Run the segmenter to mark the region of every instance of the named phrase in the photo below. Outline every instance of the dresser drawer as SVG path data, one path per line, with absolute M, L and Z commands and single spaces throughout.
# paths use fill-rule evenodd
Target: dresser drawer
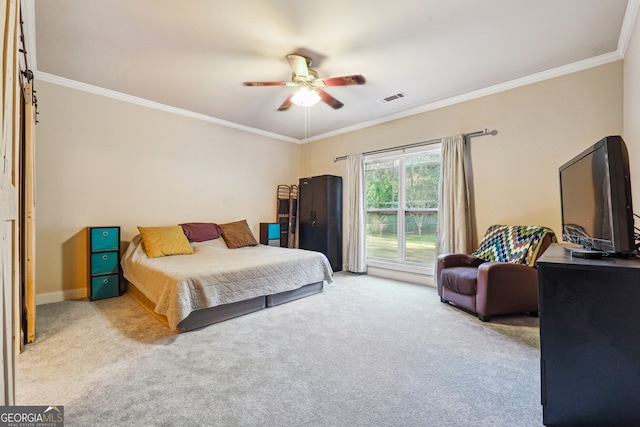
M 119 274 L 113 274 L 111 275 L 99 276 L 91 278 L 91 300 L 94 300 L 119 296 Z
M 92 275 L 115 273 L 119 272 L 118 257 L 118 251 L 114 252 L 106 252 L 92 253 L 90 256 L 91 260 L 90 261 L 91 268 L 90 269 L 90 274 Z
M 90 228 L 90 251 L 100 251 L 119 250 L 119 229 L 116 227 L 106 227 L 102 228 Z

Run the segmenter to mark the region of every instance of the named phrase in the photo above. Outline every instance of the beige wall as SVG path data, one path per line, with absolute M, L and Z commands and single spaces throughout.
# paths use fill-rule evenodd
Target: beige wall
M 387 147 L 427 140 L 453 134 L 471 132 L 486 128 L 499 131 L 496 136 L 484 136 L 471 139 L 470 145 L 475 205 L 474 214 L 478 240 L 492 223 L 547 225 L 559 233 L 561 220 L 558 179 L 558 167 L 587 147 L 607 135 L 622 134 L 622 61 L 613 63 L 488 96 L 324 140 L 305 144 L 302 149 L 302 173 L 308 175 L 327 173 L 344 175 L 345 162 L 333 162 L 333 157 Z
M 122 225 L 124 241 L 136 235 L 136 225 L 168 225 L 186 221 L 229 221 L 246 217 L 256 233 L 258 223 L 275 219 L 275 190 L 278 184 L 297 182 L 299 177 L 329 173 L 344 176 L 345 162 L 332 162 L 335 156 L 387 147 L 488 128 L 498 130 L 498 135 L 473 138 L 470 144 L 475 205 L 476 241 L 491 223 L 535 223 L 561 230 L 557 167 L 603 136 L 623 133 L 623 62 L 619 61 L 595 68 L 299 146 L 232 129 L 43 82 L 37 82 L 40 113 L 37 138 L 37 272 L 39 302 L 82 297 L 86 294 L 86 226 Z M 638 124 L 626 119 L 625 137 L 632 153 L 638 153 Z M 639 75 L 637 30 L 629 59 L 624 66 Z M 639 96 L 624 101 L 626 116 L 638 117 Z M 626 90 L 637 94 L 640 83 L 627 73 Z M 640 172 L 634 172 L 634 183 L 640 179 Z M 632 157 L 632 168 L 640 167 Z
M 37 166 L 37 286 L 39 302 L 84 297 L 86 293 L 86 226 L 122 226 L 123 240 L 130 240 L 137 232 L 136 226 L 176 225 L 181 222 L 198 221 L 226 222 L 246 218 L 257 237 L 259 222 L 275 221 L 276 185 L 296 183 L 299 177 L 299 161 L 300 145 L 281 141 L 44 82 L 37 82 L 40 117 L 37 132 L 36 162 Z
M 623 116 L 624 127 L 623 136 L 629 151 L 632 186 L 632 195 L 634 202 L 634 212 L 640 214 L 640 14 L 638 14 L 624 61 L 624 111 Z M 636 219 L 635 225 L 640 227 L 640 219 Z

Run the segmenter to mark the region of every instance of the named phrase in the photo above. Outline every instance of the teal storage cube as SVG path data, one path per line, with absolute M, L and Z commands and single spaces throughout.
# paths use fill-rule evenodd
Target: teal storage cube
M 91 300 L 94 300 L 119 296 L 119 274 L 111 274 L 113 275 L 97 276 L 92 278 L 91 285 Z
M 100 252 L 96 253 L 91 253 L 91 275 L 95 275 L 115 273 L 119 272 L 118 259 L 118 252 Z
M 275 246 L 280 246 L 280 231 L 281 227 L 279 223 L 260 223 L 260 243 L 264 245 Z
M 110 251 L 118 250 L 120 242 L 119 233 L 119 227 L 106 227 L 102 228 L 90 228 L 90 251 Z
M 268 226 L 268 239 L 279 239 L 280 237 L 280 224 L 278 223 L 269 223 Z
M 87 270 L 88 274 L 88 295 L 90 300 L 95 300 L 113 297 L 121 295 L 125 291 L 124 286 L 125 282 L 120 279 L 120 226 L 114 226 L 112 227 L 88 227 L 88 266 Z

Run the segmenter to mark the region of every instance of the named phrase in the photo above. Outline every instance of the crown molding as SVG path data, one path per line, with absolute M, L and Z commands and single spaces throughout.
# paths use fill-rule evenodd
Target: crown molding
M 179 108 L 119 92 L 84 83 L 43 72 L 36 71 L 34 74 L 37 80 L 43 81 L 78 90 L 91 93 L 126 102 L 171 113 L 204 121 L 227 127 L 236 129 L 283 141 L 295 143 L 302 143 L 299 139 L 293 138 L 228 121 L 214 117 Z
M 398 119 L 404 118 L 441 108 L 468 101 L 520 87 L 584 70 L 620 60 L 623 59 L 622 55 L 616 51 L 566 65 L 502 83 L 437 101 L 390 115 L 382 117 L 305 139 L 301 142 L 306 143 L 324 139 L 342 134 L 359 130 Z
M 620 34 L 616 51 L 566 65 L 502 83 L 437 101 L 390 115 L 385 116 L 304 139 L 299 139 L 243 125 L 237 123 L 159 103 L 141 98 L 83 83 L 46 73 L 37 71 L 36 53 L 35 10 L 34 0 L 20 0 L 27 50 L 27 60 L 36 78 L 40 80 L 99 95 L 200 120 L 282 141 L 300 144 L 316 141 L 351 132 L 460 103 L 580 71 L 624 59 L 640 7 L 640 0 L 628 0 L 627 6 Z
M 632 33 L 638 12 L 640 8 L 640 0 L 629 0 L 627 4 L 627 8 L 625 13 L 618 42 L 618 47 L 617 51 L 623 59 L 625 57 L 626 53 Z
M 298 139 L 258 129 L 232 122 L 159 103 L 145 99 L 106 89 L 38 71 L 34 72 L 36 79 L 67 87 L 100 95 L 127 102 L 193 118 L 283 141 L 301 144 L 316 141 L 351 132 L 445 107 L 547 80 L 624 59 L 619 50 L 577 62 L 477 90 L 444 99 L 396 113 L 332 131 L 304 139 Z

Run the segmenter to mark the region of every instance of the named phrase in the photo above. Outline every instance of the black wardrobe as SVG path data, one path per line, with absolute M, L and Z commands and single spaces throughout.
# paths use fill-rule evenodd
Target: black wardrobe
M 326 255 L 334 271 L 342 271 L 342 177 L 330 175 L 318 176 L 300 179 L 299 184 L 299 248 L 322 252 Z

